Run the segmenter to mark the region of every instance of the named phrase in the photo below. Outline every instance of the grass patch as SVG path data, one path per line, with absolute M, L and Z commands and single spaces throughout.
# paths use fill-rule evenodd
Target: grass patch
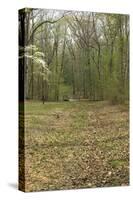
M 127 160 L 112 160 L 109 162 L 113 168 L 117 168 L 125 166 L 127 162 Z

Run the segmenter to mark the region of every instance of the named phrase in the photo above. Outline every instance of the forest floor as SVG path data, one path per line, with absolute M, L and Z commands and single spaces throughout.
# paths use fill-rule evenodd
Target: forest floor
M 105 187 L 110 186 L 124 186 L 129 184 L 129 120 L 128 106 L 115 105 L 115 106 L 110 105 L 106 102 L 62 102 L 58 103 L 54 102 L 48 102 L 43 105 L 41 102 L 26 102 L 26 110 L 25 127 L 26 125 L 25 138 L 26 168 L 25 170 L 26 180 L 26 191 L 65 189 L 80 188 Z

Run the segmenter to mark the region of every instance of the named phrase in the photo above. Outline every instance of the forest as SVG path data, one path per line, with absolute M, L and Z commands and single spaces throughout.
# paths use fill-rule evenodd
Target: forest
M 87 99 L 92 101 L 101 100 L 108 100 L 113 103 L 123 103 L 129 99 L 129 15 L 97 13 L 74 11 L 45 10 L 43 9 L 26 9 L 21 11 L 21 15 L 19 15 L 19 61 L 20 65 L 25 63 L 24 75 L 25 79 L 25 99 L 49 101 L 58 101 L 76 99 Z
M 79 11 L 70 11 L 24 8 L 19 11 L 19 116 L 19 189 L 26 192 L 46 190 L 89 188 L 116 186 L 129 186 L 129 52 L 129 15 L 121 14 L 87 12 Z

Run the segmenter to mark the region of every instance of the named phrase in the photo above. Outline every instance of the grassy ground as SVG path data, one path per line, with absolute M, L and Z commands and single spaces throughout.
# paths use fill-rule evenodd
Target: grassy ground
M 26 165 L 25 173 L 26 175 L 26 191 L 45 190 L 96 187 L 111 186 L 128 185 L 129 179 L 129 138 L 128 131 L 129 127 L 128 110 L 127 106 L 113 106 L 109 105 L 105 102 L 73 102 L 51 103 L 45 103 L 44 105 L 40 102 L 26 102 L 26 115 L 25 124 L 26 128 L 25 141 Z

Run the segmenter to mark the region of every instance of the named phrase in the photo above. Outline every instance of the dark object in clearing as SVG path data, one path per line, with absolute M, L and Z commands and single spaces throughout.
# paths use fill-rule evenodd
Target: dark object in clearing
M 56 117 L 58 120 L 60 118 L 59 114 L 57 114 Z
M 44 95 L 43 94 L 42 99 L 43 105 L 45 103 L 46 99 Z
M 69 97 L 67 96 L 63 96 L 63 101 L 69 101 Z

